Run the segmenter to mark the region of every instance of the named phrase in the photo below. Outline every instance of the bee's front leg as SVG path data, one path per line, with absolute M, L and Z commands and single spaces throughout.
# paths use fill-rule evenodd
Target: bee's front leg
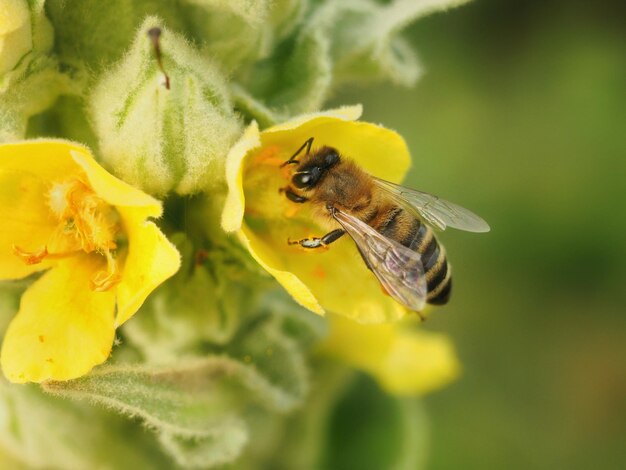
M 305 238 L 300 240 L 292 241 L 288 239 L 288 244 L 293 245 L 299 245 L 305 248 L 310 249 L 325 247 L 330 244 L 337 240 L 346 233 L 343 229 L 337 229 L 328 233 L 322 237 Z
M 308 201 L 308 198 L 299 195 L 293 191 L 290 187 L 285 187 L 287 188 L 280 188 L 278 192 L 282 193 L 284 192 L 287 198 L 291 201 L 297 203 L 303 203 Z

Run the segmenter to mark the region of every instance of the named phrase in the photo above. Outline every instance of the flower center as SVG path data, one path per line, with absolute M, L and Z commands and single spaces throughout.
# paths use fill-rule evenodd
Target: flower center
M 28 264 L 37 264 L 46 259 L 62 259 L 82 253 L 96 253 L 104 257 L 107 265 L 106 269 L 96 272 L 91 280 L 91 288 L 95 291 L 106 291 L 116 285 L 121 278 L 115 257 L 117 245 L 116 238 L 120 228 L 119 217 L 115 209 L 96 194 L 89 185 L 76 177 L 52 185 L 47 194 L 47 203 L 52 217 L 57 221 L 57 225 L 44 247 L 36 251 L 27 251 L 13 245 L 14 254 Z

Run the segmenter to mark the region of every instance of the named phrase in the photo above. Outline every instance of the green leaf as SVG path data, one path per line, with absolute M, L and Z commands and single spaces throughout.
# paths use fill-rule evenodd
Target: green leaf
M 259 62 L 240 79 L 240 84 L 235 86 L 234 90 L 237 104 L 242 111 L 266 125 L 284 120 L 291 116 L 315 110 L 321 107 L 327 95 L 331 80 L 330 42 L 323 30 L 306 27 L 279 44 L 269 58 Z
M 168 432 L 160 432 L 158 438 L 165 451 L 169 453 L 179 465 L 189 468 L 208 468 L 234 461 L 241 452 L 248 439 L 248 430 L 242 422 L 236 421 L 231 421 L 212 428 L 203 435 L 195 435 L 190 437 Z
M 328 361 L 315 361 L 312 368 L 312 389 L 307 399 L 306 406 L 300 409 L 285 420 L 274 424 L 274 429 L 268 429 L 266 420 L 258 420 L 252 424 L 252 435 L 262 437 L 251 441 L 249 450 L 238 463 L 243 468 L 257 468 L 261 462 L 261 467 L 279 470 L 318 468 L 334 468 L 332 467 L 319 467 L 321 453 L 324 448 L 328 423 L 335 404 L 345 392 L 346 388 L 351 382 L 352 375 L 349 370 Z
M 8 384 L 4 379 L 0 379 L 0 448 L 29 468 L 54 468 L 73 469 L 96 468 L 169 468 L 165 457 L 154 444 L 145 439 L 145 433 L 137 425 L 100 410 L 52 397 L 43 393 L 37 386 Z
M 300 325 L 300 330 L 284 323 L 280 316 L 276 317 L 262 316 L 243 326 L 231 343 L 223 347 L 205 345 L 205 350 L 211 350 L 220 355 L 201 358 L 201 348 L 188 352 L 186 361 L 191 361 L 191 370 L 200 369 L 200 373 L 209 374 L 216 366 L 222 372 L 213 374 L 215 378 L 235 385 L 244 401 L 257 403 L 272 410 L 282 412 L 289 411 L 300 404 L 308 391 L 308 374 L 304 356 L 306 349 L 302 342 L 304 327 Z M 165 366 L 146 366 L 149 370 L 175 370 L 182 354 L 175 355 L 171 354 L 171 358 L 175 365 Z M 131 342 L 135 341 L 135 333 L 127 336 Z M 132 343 L 143 351 L 145 347 L 141 344 Z M 225 377 L 223 371 L 229 372 Z
M 399 0 L 383 3 L 373 0 L 346 0 L 340 2 L 326 1 L 312 4 L 308 12 L 304 13 L 302 8 L 291 17 L 292 22 L 299 22 L 299 27 L 292 30 L 292 34 L 277 44 L 269 57 L 258 62 L 244 74 L 238 75 L 232 91 L 238 108 L 246 115 L 257 120 L 264 128 L 295 115 L 319 110 L 334 87 L 343 83 L 379 80 L 389 80 L 394 83 L 407 86 L 414 84 L 420 73 L 418 62 L 408 42 L 399 35 L 406 26 L 425 15 L 464 3 L 469 0 Z
M 229 404 L 230 399 L 220 393 L 214 393 L 219 384 L 219 379 L 231 373 L 238 366 L 227 359 L 213 358 L 203 361 L 183 361 L 175 367 L 152 368 L 145 366 L 118 365 L 102 367 L 82 378 L 64 382 L 48 382 L 43 385 L 44 390 L 56 395 L 84 400 L 103 405 L 125 415 L 139 417 L 151 428 L 166 431 L 185 436 L 201 436 L 213 426 L 219 425 L 222 421 L 234 419 Z
M 273 40 L 273 44 L 277 44 L 283 39 L 287 37 L 298 28 L 301 23 L 308 8 L 309 4 L 309 0 L 274 0 L 271 6 L 267 23 L 271 32 Z
M 286 327 L 280 314 L 275 316 L 262 315 L 251 320 L 238 331 L 237 338 L 218 353 L 204 358 L 176 357 L 176 362 L 169 365 L 110 365 L 95 369 L 89 376 L 66 382 L 52 382 L 44 384 L 45 390 L 56 395 L 102 405 L 125 415 L 139 418 L 155 431 L 163 447 L 181 465 L 197 466 L 200 461 L 217 465 L 233 460 L 240 454 L 248 439 L 247 417 L 253 405 L 272 412 L 285 413 L 300 405 L 308 391 L 309 380 L 302 350 L 302 328 Z
M 255 321 L 238 340 L 233 342 L 226 350 L 228 355 L 246 364 L 245 373 L 242 374 L 242 382 L 256 395 L 255 400 L 259 401 L 266 407 L 279 412 L 285 412 L 293 409 L 303 401 L 308 391 L 309 382 L 307 366 L 303 356 L 303 352 L 296 341 L 283 333 L 280 317 L 267 317 Z
M 467 2 L 469 0 L 396 0 L 385 4 L 372 0 L 349 0 L 341 2 L 326 2 L 311 18 L 312 27 L 323 29 L 331 39 L 332 46 L 331 55 L 334 66 L 334 84 L 340 83 L 379 80 L 389 80 L 396 84 L 407 86 L 413 85 L 419 76 L 420 70 L 418 61 L 409 44 L 400 35 L 403 29 L 420 18 L 432 13 L 454 7 Z
M 241 368 L 240 364 L 227 358 L 214 357 L 203 360 L 182 360 L 174 367 L 151 368 L 146 366 L 113 366 L 103 367 L 82 378 L 67 382 L 50 382 L 43 385 L 45 390 L 55 395 L 102 405 L 126 416 L 139 418 L 156 432 L 165 449 L 181 464 L 187 464 L 201 458 L 216 464 L 232 460 L 240 453 L 247 441 L 247 431 L 245 423 L 237 415 L 237 394 L 230 391 L 235 387 L 228 379 L 233 375 L 237 376 Z

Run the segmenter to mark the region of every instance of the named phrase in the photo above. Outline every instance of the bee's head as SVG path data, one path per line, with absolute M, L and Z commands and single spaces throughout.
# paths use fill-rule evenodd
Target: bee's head
M 341 160 L 338 152 L 335 148 L 325 146 L 316 151 L 309 154 L 302 159 L 292 177 L 292 183 L 296 188 L 303 189 L 310 189 L 316 186 L 325 175 L 327 171 L 336 165 Z

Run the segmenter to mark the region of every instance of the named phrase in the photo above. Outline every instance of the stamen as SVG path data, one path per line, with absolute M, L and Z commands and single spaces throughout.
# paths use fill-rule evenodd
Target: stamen
M 113 208 L 98 196 L 88 184 L 76 177 L 66 181 L 53 184 L 48 194 L 48 204 L 51 213 L 57 220 L 57 224 L 42 248 L 36 251 L 27 251 L 14 244 L 12 248 L 15 255 L 28 265 L 38 264 L 45 260 L 63 259 L 81 254 L 92 254 L 106 257 L 107 269 L 96 272 L 90 280 L 90 286 L 93 291 L 99 292 L 108 291 L 121 281 L 121 274 L 113 254 L 117 244 L 115 238 L 120 228 L 119 217 Z
M 13 253 L 23 261 L 26 265 L 32 265 L 41 263 L 44 259 L 51 260 L 62 259 L 74 256 L 80 253 L 80 250 L 71 251 L 54 253 L 50 253 L 47 246 L 45 246 L 37 252 L 29 252 L 15 245 L 12 245 Z
M 96 272 L 90 282 L 90 289 L 96 292 L 104 292 L 109 290 L 119 283 L 121 279 L 121 275 L 118 268 L 117 263 L 112 253 L 107 250 L 105 254 L 107 261 L 107 269 Z
M 24 250 L 17 246 L 13 244 L 12 249 L 14 254 L 22 260 L 25 264 L 30 265 L 38 264 L 42 262 L 49 254 L 46 245 L 37 252 L 31 252 Z

